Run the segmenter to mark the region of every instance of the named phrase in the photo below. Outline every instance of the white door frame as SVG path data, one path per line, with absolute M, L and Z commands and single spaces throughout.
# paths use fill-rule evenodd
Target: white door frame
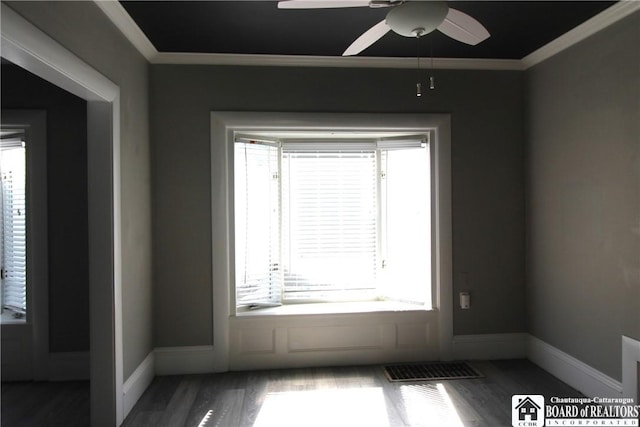
M 1 4 L 1 54 L 8 60 L 87 101 L 88 137 L 88 202 L 89 224 L 89 262 L 91 358 L 91 426 L 117 426 L 123 422 L 123 367 L 121 287 L 120 162 L 120 94 L 119 87 L 4 4 Z

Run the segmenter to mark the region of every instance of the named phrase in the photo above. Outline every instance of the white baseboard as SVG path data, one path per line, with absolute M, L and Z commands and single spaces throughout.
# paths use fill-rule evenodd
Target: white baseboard
M 126 417 L 147 388 L 151 383 L 155 376 L 155 354 L 153 350 L 123 384 L 123 399 L 124 419 Z
M 190 346 L 186 347 L 163 347 L 155 349 L 155 371 L 156 375 L 178 375 L 189 374 L 210 373 L 215 372 L 214 365 L 214 353 L 213 346 Z
M 640 341 L 631 338 L 623 335 L 622 340 L 622 368 L 623 390 L 623 397 L 631 398 L 635 399 L 636 404 L 640 405 Z
M 456 360 L 488 360 L 522 358 L 527 358 L 550 373 L 587 396 L 594 397 L 630 397 L 638 400 L 639 387 L 638 378 L 638 367 L 640 363 L 640 342 L 627 337 L 622 337 L 623 355 L 622 359 L 623 383 L 614 379 L 570 355 L 527 333 L 505 334 L 459 335 L 453 337 L 453 355 Z
M 527 358 L 527 349 L 528 333 L 507 333 L 504 334 L 457 335 L 453 337 L 453 358 L 457 360 L 487 360 L 508 359 Z
M 627 397 L 638 398 L 638 366 L 640 366 L 640 342 L 628 337 L 622 337 L 623 354 L 622 358 L 623 382 L 619 382 L 570 355 L 527 333 L 511 333 L 505 334 L 459 335 L 453 338 L 453 355 L 456 360 L 486 360 L 526 358 L 589 397 Z M 125 416 L 127 415 L 156 375 L 178 375 L 214 372 L 214 351 L 212 346 L 191 346 L 155 348 L 127 380 L 123 387 Z M 51 371 L 57 374 L 54 380 L 87 379 L 89 363 L 88 353 L 53 353 L 51 359 Z
M 64 381 L 89 380 L 90 376 L 90 352 L 62 352 L 60 353 L 49 353 L 49 365 L 48 369 L 50 381 Z
M 572 356 L 556 348 L 533 336 L 529 336 L 528 357 L 531 361 L 558 378 L 587 396 L 592 397 L 621 397 L 622 389 L 622 383 L 597 370 Z

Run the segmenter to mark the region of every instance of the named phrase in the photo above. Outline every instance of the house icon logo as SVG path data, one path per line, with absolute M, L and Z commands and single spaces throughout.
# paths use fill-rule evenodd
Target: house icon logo
M 512 427 L 544 427 L 544 396 L 540 395 L 512 395 Z

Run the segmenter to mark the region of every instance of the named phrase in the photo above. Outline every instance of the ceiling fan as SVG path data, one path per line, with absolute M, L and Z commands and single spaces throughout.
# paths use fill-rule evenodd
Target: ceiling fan
M 310 9 L 329 8 L 362 7 L 379 8 L 386 7 L 391 8 L 384 20 L 378 23 L 364 33 L 347 48 L 342 55 L 347 56 L 357 55 L 380 39 L 390 30 L 405 37 L 420 37 L 437 29 L 446 35 L 458 41 L 471 45 L 476 45 L 491 36 L 485 27 L 472 17 L 456 9 L 450 8 L 445 1 L 430 0 L 422 1 L 390 0 L 283 0 L 278 2 L 278 9 Z

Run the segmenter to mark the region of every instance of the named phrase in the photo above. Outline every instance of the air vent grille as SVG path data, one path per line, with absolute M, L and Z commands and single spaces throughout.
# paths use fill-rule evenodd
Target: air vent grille
M 465 362 L 435 362 L 433 363 L 407 364 L 384 366 L 385 374 L 389 380 L 393 382 L 400 381 L 423 381 L 436 380 L 483 378 L 483 375 L 474 368 Z

